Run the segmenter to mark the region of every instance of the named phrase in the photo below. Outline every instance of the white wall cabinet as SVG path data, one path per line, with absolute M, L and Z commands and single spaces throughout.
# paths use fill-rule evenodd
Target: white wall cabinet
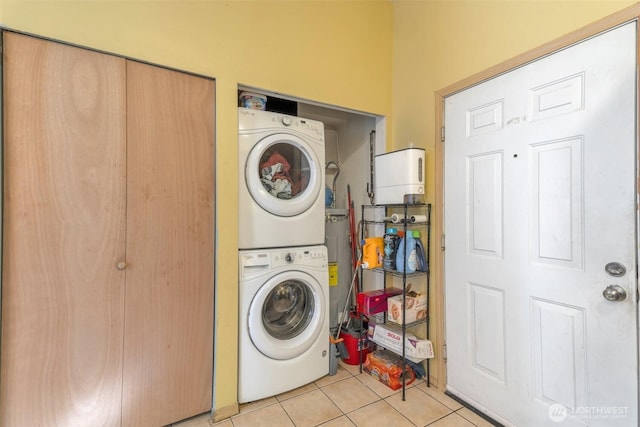
M 212 402 L 214 256 L 214 84 L 213 80 L 11 32 L 3 32 L 3 202 L 2 311 L 0 359 L 0 426 L 161 426 L 210 410 Z

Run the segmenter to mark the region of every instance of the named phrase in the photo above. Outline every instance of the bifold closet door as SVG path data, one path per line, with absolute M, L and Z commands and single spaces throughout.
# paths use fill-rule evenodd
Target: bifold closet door
M 213 216 L 214 174 L 214 84 L 212 80 L 134 62 L 127 61 L 127 141 L 127 252 L 125 313 L 126 323 L 124 357 L 123 426 L 149 426 L 164 425 L 210 410 L 212 405 L 214 238 Z
M 214 235 L 214 84 L 212 80 L 6 31 L 3 36 L 3 181 L 4 185 L 0 369 L 0 426 L 161 426 L 210 410 L 212 404 Z
M 4 31 L 3 39 L 4 167 L 1 370 L 0 375 L 0 426 L 114 426 L 120 423 L 125 275 L 116 265 L 124 259 L 125 237 L 125 150 L 125 59 L 119 58 Z

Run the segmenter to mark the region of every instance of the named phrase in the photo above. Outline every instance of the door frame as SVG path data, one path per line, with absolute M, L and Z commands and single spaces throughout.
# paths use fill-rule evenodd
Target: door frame
M 440 237 L 432 241 L 440 241 L 440 249 L 433 251 L 434 312 L 439 316 L 433 316 L 434 334 L 437 339 L 435 344 L 441 355 L 437 360 L 437 378 L 431 380 L 439 390 L 446 390 L 447 379 L 445 341 L 445 324 L 444 255 L 445 245 L 443 221 L 444 213 L 444 108 L 445 98 L 459 92 L 522 66 L 620 25 L 635 20 L 639 22 L 640 30 L 640 2 L 559 38 L 477 73 L 435 92 L 435 112 L 434 189 L 434 208 L 433 212 L 434 236 Z M 635 59 L 640 70 L 640 40 L 637 46 L 638 54 Z M 638 181 L 636 185 L 640 190 L 640 178 L 636 177 Z M 637 112 L 640 124 L 640 108 Z M 638 139 L 638 134 L 636 134 L 636 144 Z M 640 159 L 636 159 L 637 165 Z

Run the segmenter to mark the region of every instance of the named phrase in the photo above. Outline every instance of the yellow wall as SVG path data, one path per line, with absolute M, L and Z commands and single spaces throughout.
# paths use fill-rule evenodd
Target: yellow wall
M 427 193 L 429 202 L 434 202 L 434 154 L 436 145 L 435 93 L 473 75 L 596 21 L 635 3 L 629 0 L 583 1 L 579 0 L 545 1 L 504 0 L 500 1 L 463 0 L 394 0 L 393 87 L 393 128 L 390 138 L 394 147 L 406 147 L 410 141 L 427 149 Z M 442 337 L 435 335 L 432 328 L 432 338 L 437 349 L 441 349 Z M 432 239 L 432 254 L 439 249 L 439 237 Z M 441 378 L 436 363 L 431 363 L 432 375 Z M 435 312 L 432 317 L 437 323 L 443 314 Z M 442 273 L 434 270 L 433 276 Z
M 427 148 L 428 162 L 428 173 L 433 173 L 435 92 L 470 76 L 580 28 L 635 3 L 629 0 L 582 1 L 578 0 L 544 1 L 507 0 L 495 1 L 469 0 L 465 1 L 447 0 L 395 0 L 394 4 L 393 89 L 393 131 L 391 139 L 397 146 L 403 146 L 412 141 Z M 427 175 L 428 194 L 433 195 L 433 175 Z
M 434 113 L 434 93 L 465 78 L 571 32 L 635 3 L 629 0 L 582 1 L 578 0 L 544 1 L 505 0 L 495 1 L 469 0 L 465 1 L 447 0 L 394 0 L 394 13 L 393 130 L 391 139 L 396 146 L 406 146 L 410 140 L 427 148 L 428 162 L 428 194 L 433 195 Z
M 226 219 L 218 223 L 217 289 L 218 309 L 216 409 L 235 404 L 237 389 L 237 223 L 234 218 L 237 201 L 237 156 L 235 145 L 237 139 L 236 92 L 238 84 L 253 86 L 302 98 L 387 116 L 391 147 L 405 147 L 410 142 L 428 148 L 428 199 L 433 202 L 434 92 L 462 79 L 632 4 L 626 0 L 590 1 L 428 1 L 399 0 L 353 1 L 233 1 L 110 1 L 104 0 L 68 1 L 0 0 L 0 24 L 6 27 L 213 77 L 217 80 L 217 209 Z
M 217 211 L 225 219 L 218 222 L 217 281 L 217 311 L 215 408 L 220 411 L 233 406 L 237 399 L 237 224 L 234 213 L 237 208 L 237 85 L 243 84 L 329 104 L 389 116 L 391 107 L 392 3 L 387 1 L 158 1 L 68 1 L 0 0 L 0 24 L 4 27 L 93 48 L 217 78 Z

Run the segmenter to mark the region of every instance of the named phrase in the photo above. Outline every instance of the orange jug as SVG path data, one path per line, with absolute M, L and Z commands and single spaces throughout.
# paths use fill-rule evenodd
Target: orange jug
M 381 268 L 383 260 L 384 252 L 384 246 L 383 237 L 373 237 L 371 238 L 367 238 L 362 241 L 363 259 L 363 268 L 365 263 L 367 268 Z

